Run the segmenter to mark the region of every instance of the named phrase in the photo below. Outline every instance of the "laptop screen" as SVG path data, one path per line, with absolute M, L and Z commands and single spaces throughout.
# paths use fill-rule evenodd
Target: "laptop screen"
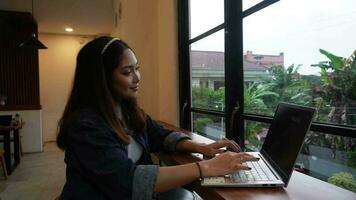
M 304 141 L 305 136 L 309 128 L 314 115 L 315 109 L 301 106 L 287 104 L 285 103 L 280 103 L 277 108 L 274 117 L 261 151 L 262 155 L 264 156 L 277 172 L 281 177 L 286 185 L 287 185 L 292 172 L 294 168 L 295 162 L 302 146 Z

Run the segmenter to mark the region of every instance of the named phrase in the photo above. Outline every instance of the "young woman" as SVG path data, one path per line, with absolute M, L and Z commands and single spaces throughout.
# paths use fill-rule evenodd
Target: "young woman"
M 139 64 L 133 51 L 125 42 L 116 38 L 108 37 L 99 37 L 85 45 L 80 51 L 78 55 L 73 87 L 63 115 L 59 123 L 59 133 L 57 137 L 57 145 L 65 151 L 66 173 L 66 181 L 60 199 L 152 199 L 168 194 L 176 188 L 202 177 L 222 175 L 238 170 L 247 170 L 248 167 L 241 165 L 241 161 L 257 160 L 246 153 L 224 152 L 219 148 L 228 147 L 238 152 L 240 147 L 233 141 L 225 139 L 208 145 L 194 143 L 185 134 L 164 129 L 160 126 L 137 105 L 137 94 L 139 90 L 140 79 Z M 209 160 L 178 166 L 161 167 L 152 163 L 150 153 L 163 150 L 170 151 L 196 152 L 211 156 L 219 155 Z

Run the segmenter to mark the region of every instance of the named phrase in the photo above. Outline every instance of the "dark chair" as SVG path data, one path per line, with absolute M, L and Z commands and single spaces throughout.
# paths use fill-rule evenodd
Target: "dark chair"
M 10 126 L 12 122 L 12 117 L 14 116 L 10 115 L 0 115 L 0 126 Z M 21 139 L 20 138 L 20 154 L 22 158 L 23 154 Z M 0 142 L 3 142 L 3 140 L 4 139 L 0 138 Z M 13 142 L 13 138 L 11 138 L 12 143 Z
M 3 172 L 3 174 L 6 181 L 8 175 L 7 174 L 7 170 L 5 164 L 4 156 L 4 152 L 1 148 L 0 151 L 0 160 Z
M 0 115 L 0 126 L 10 126 L 11 124 L 12 119 L 12 115 Z M 7 170 L 5 165 L 4 154 L 4 150 L 2 149 L 0 149 L 0 160 L 3 172 L 3 174 L 5 178 L 6 180 L 7 178 Z
M 0 126 L 10 126 L 11 124 L 12 119 L 12 115 L 0 115 Z

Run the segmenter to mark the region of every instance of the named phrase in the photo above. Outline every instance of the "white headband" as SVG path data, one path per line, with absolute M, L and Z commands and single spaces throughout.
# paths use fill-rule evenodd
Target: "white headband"
M 114 38 L 110 40 L 103 48 L 101 52 L 101 55 L 103 55 L 108 47 L 110 46 L 110 44 L 117 40 L 117 41 L 121 40 L 118 38 Z

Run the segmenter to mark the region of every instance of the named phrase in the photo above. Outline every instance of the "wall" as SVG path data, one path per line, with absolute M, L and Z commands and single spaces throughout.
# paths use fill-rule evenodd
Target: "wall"
M 113 35 L 115 35 L 126 41 L 135 51 L 141 66 L 141 71 L 142 79 L 140 87 L 139 103 L 146 112 L 156 119 L 165 121 L 177 125 L 178 121 L 178 64 L 177 59 L 178 55 L 177 46 L 177 23 L 176 14 L 177 16 L 176 0 L 171 1 L 159 0 L 144 1 L 136 0 L 121 0 L 122 12 L 121 17 L 118 21 L 118 27 L 113 31 Z M 119 5 L 120 0 L 115 0 L 115 6 Z
M 176 0 L 171 1 L 159 0 L 144 1 L 136 0 L 121 0 L 122 10 L 121 19 L 118 20 L 118 25 L 112 34 L 117 36 L 126 41 L 135 50 L 141 67 L 142 80 L 140 86 L 139 103 L 145 111 L 157 120 L 162 120 L 177 125 L 178 121 L 178 64 L 177 59 L 178 55 L 177 46 L 177 16 Z M 39 37 L 42 42 L 47 45 L 48 49 L 39 51 L 40 78 L 40 99 L 42 107 L 42 119 L 43 141 L 51 141 L 55 140 L 57 125 L 59 119 L 63 111 L 69 92 L 72 82 L 75 66 L 75 61 L 77 53 L 83 44 L 78 43 L 84 38 L 76 36 L 45 34 L 40 34 Z M 118 6 L 120 1 L 116 0 L 114 5 Z M 93 38 L 86 38 L 84 42 L 88 41 Z
M 178 69 L 179 69 L 178 60 L 178 23 L 177 0 L 171 0 L 169 1 L 165 0 L 159 0 L 158 5 L 158 17 L 159 25 L 158 29 L 159 47 L 158 55 L 159 63 L 159 102 L 165 102 L 160 105 L 159 119 L 166 122 L 177 125 L 179 124 L 179 86 L 178 82 L 179 78 L 179 74 Z
M 47 34 L 39 34 L 40 40 L 49 48 L 46 50 L 39 50 L 40 86 L 40 100 L 42 107 L 42 119 L 43 141 L 54 141 L 56 137 L 57 125 L 65 106 L 72 84 L 74 73 L 77 53 L 84 44 L 92 38 L 85 38 L 78 36 Z

